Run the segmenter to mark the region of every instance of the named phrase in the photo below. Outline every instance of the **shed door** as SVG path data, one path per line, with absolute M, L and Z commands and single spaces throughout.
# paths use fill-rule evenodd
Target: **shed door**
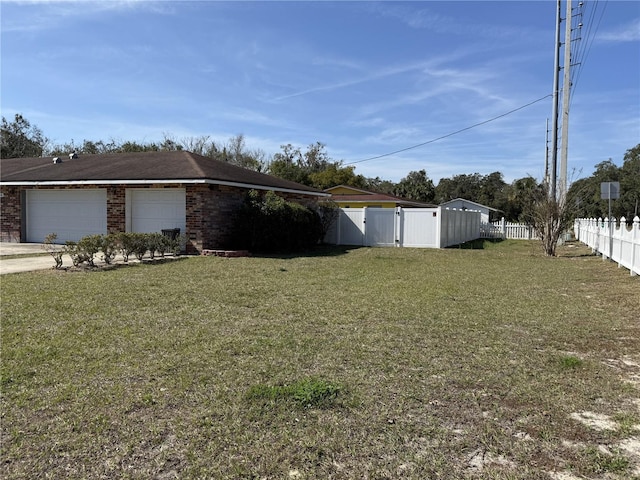
M 83 236 L 97 234 L 107 234 L 107 195 L 105 189 L 75 189 L 71 190 L 37 189 L 26 191 L 26 242 L 43 242 L 45 237 L 52 232 L 57 234 L 57 243 L 80 240 Z
M 164 229 L 180 228 L 180 233 L 186 233 L 186 192 L 184 188 L 150 188 L 148 189 L 130 189 L 126 191 L 127 217 L 127 230 L 132 232 L 147 233 L 160 232 Z

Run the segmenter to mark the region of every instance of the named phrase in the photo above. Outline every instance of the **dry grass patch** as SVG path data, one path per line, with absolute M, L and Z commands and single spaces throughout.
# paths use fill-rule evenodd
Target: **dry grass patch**
M 638 387 L 624 379 L 637 370 L 623 360 L 637 359 L 640 334 L 637 319 L 638 280 L 614 265 L 583 253 L 552 259 L 540 255 L 534 243 L 502 242 L 478 250 L 334 249 L 303 257 L 195 258 L 159 265 L 140 265 L 93 273 L 51 271 L 7 276 L 2 279 L 2 462 L 0 474 L 3 478 L 233 478 L 494 478 L 514 479 L 551 478 L 550 472 L 566 472 L 585 479 L 604 469 L 615 478 L 630 478 L 637 463 L 630 451 L 636 431 Z M 570 417 L 576 411 L 608 416 L 619 426 L 613 430 L 597 430 Z M 296 401 L 296 394 L 325 401 Z

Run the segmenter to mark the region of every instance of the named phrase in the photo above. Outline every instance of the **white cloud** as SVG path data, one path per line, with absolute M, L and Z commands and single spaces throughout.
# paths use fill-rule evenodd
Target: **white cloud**
M 625 25 L 622 25 L 617 29 L 604 32 L 596 36 L 599 40 L 609 42 L 632 42 L 640 40 L 640 17 Z

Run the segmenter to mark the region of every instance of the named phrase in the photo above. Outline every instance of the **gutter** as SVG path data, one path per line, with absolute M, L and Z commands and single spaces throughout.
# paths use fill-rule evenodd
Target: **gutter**
M 89 185 L 139 185 L 162 184 L 205 184 L 220 185 L 259 190 L 270 190 L 289 193 L 315 196 L 320 197 L 331 197 L 331 194 L 326 193 L 263 185 L 257 185 L 226 181 L 222 181 L 205 179 L 201 180 L 171 179 L 163 179 L 153 180 L 144 179 L 140 180 L 88 180 L 66 181 L 34 181 L 26 182 L 22 181 L 8 182 L 0 182 L 0 186 L 66 186 Z

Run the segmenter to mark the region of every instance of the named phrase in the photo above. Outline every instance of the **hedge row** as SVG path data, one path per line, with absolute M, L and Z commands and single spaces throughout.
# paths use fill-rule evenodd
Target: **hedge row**
M 61 268 L 63 263 L 62 258 L 64 254 L 68 254 L 71 258 L 74 266 L 78 266 L 84 263 L 94 267 L 96 255 L 101 252 L 101 258 L 106 264 L 110 264 L 117 254 L 121 254 L 125 263 L 132 254 L 140 261 L 147 253 L 152 260 L 157 254 L 164 258 L 166 253 L 171 253 L 175 256 L 179 255 L 185 240 L 185 236 L 178 236 L 174 238 L 158 233 L 142 233 L 120 232 L 115 234 L 101 235 L 90 235 L 83 237 L 77 242 L 67 241 L 61 250 L 54 245 L 57 238 L 55 233 L 49 234 L 44 240 L 45 250 L 52 255 L 56 263 L 56 268 Z
M 324 235 L 323 221 L 318 211 L 294 202 L 287 201 L 270 190 L 263 195 L 253 189 L 248 194 L 236 220 L 234 231 L 234 245 L 238 248 L 247 249 L 253 252 L 285 252 L 305 250 L 318 244 L 322 239 Z

